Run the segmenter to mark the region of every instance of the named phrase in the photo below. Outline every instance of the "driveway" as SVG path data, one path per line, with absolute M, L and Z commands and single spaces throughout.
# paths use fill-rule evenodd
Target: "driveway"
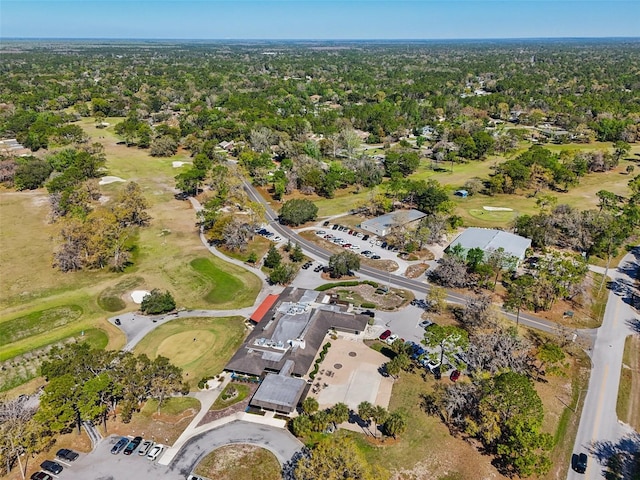
M 182 448 L 174 458 L 169 467 L 172 473 L 179 474 L 183 478 L 191 472 L 202 458 L 215 449 L 228 444 L 250 444 L 264 448 L 272 452 L 281 464 L 291 459 L 295 453 L 303 447 L 302 443 L 286 430 L 266 425 L 240 421 L 235 421 L 220 427 L 206 432 L 193 438 L 187 443 Z

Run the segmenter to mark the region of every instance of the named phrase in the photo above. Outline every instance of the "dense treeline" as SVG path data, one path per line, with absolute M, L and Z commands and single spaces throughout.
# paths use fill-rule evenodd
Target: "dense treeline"
M 21 398 L 10 401 L 0 400 L 0 462 L 4 472 L 9 473 L 22 455 L 32 456 L 49 448 L 55 441 L 56 435 L 81 427 L 83 421 L 101 422 L 107 429 L 107 420 L 119 413 L 123 422 L 128 423 L 134 413 L 149 399 L 156 399 L 159 410 L 163 402 L 172 395 L 188 392 L 188 388 L 183 382 L 181 369 L 171 364 L 168 359 L 160 356 L 153 361 L 144 355 L 135 355 L 130 352 L 92 349 L 85 343 L 62 347 L 54 347 L 40 369 L 47 382 L 40 397 L 39 406 L 35 407 Z

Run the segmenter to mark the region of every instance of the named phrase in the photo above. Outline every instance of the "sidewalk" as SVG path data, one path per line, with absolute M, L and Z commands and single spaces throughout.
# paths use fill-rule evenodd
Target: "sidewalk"
M 274 418 L 273 413 L 268 413 L 264 416 L 249 414 L 245 412 L 239 412 L 203 425 L 199 424 L 223 390 L 231 381 L 231 375 L 224 374 L 224 379 L 220 385 L 213 389 L 205 391 L 196 392 L 191 395 L 196 398 L 201 402 L 201 407 L 199 412 L 172 446 L 168 448 L 158 463 L 162 465 L 169 465 L 184 445 L 188 443 L 190 439 L 208 431 L 238 420 L 266 425 L 279 428 L 285 428 L 286 421 Z

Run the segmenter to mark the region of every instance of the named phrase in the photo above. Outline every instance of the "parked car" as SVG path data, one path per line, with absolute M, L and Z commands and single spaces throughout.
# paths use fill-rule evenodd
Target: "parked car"
M 194 475 L 189 475 L 187 478 L 187 480 L 205 480 L 203 479 L 205 478 Z
M 319 230 L 315 232 L 316 234 L 317 235 L 322 236 L 326 234 L 327 233 L 323 230 Z
M 360 248 L 360 246 L 353 244 L 352 244 L 350 248 L 353 250 L 359 250 Z
M 323 224 L 323 227 L 328 227 L 330 223 L 329 221 L 325 221 Z
M 158 444 L 153 447 L 148 453 L 146 458 L 150 460 L 156 460 L 159 455 L 163 452 L 164 448 L 163 446 Z
M 393 344 L 396 339 L 398 339 L 398 335 L 394 334 L 392 334 L 384 341 L 389 345 Z
M 452 382 L 456 382 L 459 379 L 460 375 L 460 371 L 458 370 L 453 370 L 450 375 L 450 379 Z
M 369 258 L 376 260 L 382 258 L 378 255 L 373 255 Z
M 33 480 L 53 480 L 53 478 L 50 474 L 40 471 L 31 475 L 30 479 Z
M 57 451 L 56 456 L 61 459 L 64 460 L 72 462 L 76 460 L 79 456 L 79 454 L 69 449 L 61 449 Z
M 433 325 L 434 323 L 429 320 L 424 320 L 418 324 L 418 326 L 425 329 Z
M 155 443 L 149 440 L 143 441 L 138 453 L 139 456 L 143 456 L 147 455 L 152 446 Z
M 129 442 L 124 451 L 124 455 L 130 455 L 137 449 L 141 442 L 142 442 L 143 438 L 137 435 L 134 439 Z
M 115 455 L 119 453 L 126 447 L 130 440 L 126 437 L 122 437 L 112 448 L 110 453 Z
M 335 223 L 332 227 L 332 230 L 336 230 L 338 229 L 338 225 L 336 224 Z
M 121 324 L 121 322 L 119 318 L 116 318 L 114 321 L 115 325 L 120 326 Z
M 388 339 L 391 334 L 391 332 L 390 330 L 386 330 L 380 335 L 379 339 L 384 341 L 384 340 Z
M 369 310 L 366 310 L 362 312 L 362 314 L 370 317 L 373 318 L 375 317 L 375 313 L 373 311 Z
M 313 270 L 313 271 L 317 273 L 321 271 L 324 267 L 321 265 L 316 266 Z
M 58 463 L 54 461 L 46 460 L 42 462 L 40 466 L 44 471 L 49 472 L 55 475 L 56 475 L 60 474 L 63 470 L 63 466 Z
M 363 241 L 365 241 L 369 240 L 370 236 L 365 234 L 362 238 Z
M 436 366 L 432 371 L 436 380 L 440 380 L 441 378 L 441 370 L 440 366 Z
M 586 472 L 587 466 L 588 457 L 585 453 L 581 453 L 578 455 L 573 454 L 573 469 L 578 473 L 584 474 Z
M 351 248 L 352 246 L 353 245 L 349 243 L 346 243 L 342 244 L 342 247 L 345 248 Z

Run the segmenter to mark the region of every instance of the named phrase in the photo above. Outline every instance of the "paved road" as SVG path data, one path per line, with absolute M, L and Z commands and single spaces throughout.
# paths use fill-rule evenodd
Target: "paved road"
M 284 238 L 300 244 L 306 253 L 319 261 L 327 263 L 331 253 L 323 249 L 314 243 L 305 239 L 278 222 L 278 215 L 250 183 L 244 180 L 244 188 L 248 195 L 255 201 L 262 203 L 265 207 L 266 216 L 272 229 L 276 231 Z M 373 279 L 385 284 L 392 284 L 396 287 L 408 289 L 424 298 L 430 287 L 426 282 L 406 278 L 363 265 L 358 271 L 359 275 Z M 521 324 L 553 334 L 557 334 L 557 327 L 555 323 L 521 312 L 519 319 Z M 447 301 L 451 303 L 462 304 L 466 303 L 468 296 L 449 291 Z M 592 337 L 591 331 L 579 329 L 576 333 L 590 342 Z M 509 312 L 503 311 L 505 316 L 515 321 L 517 316 Z
M 634 251 L 625 256 L 618 269 L 610 272 L 615 284 L 609 294 L 602 326 L 598 329 L 591 357 L 592 363 L 592 370 L 581 418 L 574 446 L 574 453 L 591 452 L 586 475 L 579 474 L 570 469 L 567 478 L 571 480 L 594 480 L 604 478 L 602 467 L 596 462 L 607 460 L 603 458 L 597 458 L 598 449 L 592 447 L 596 443 L 610 441 L 614 443 L 627 434 L 632 433 L 630 427 L 619 422 L 616 412 L 616 406 L 625 339 L 634 332 L 632 326 L 640 317 L 630 304 L 632 291 L 640 269 L 640 248 L 636 247 Z
M 282 464 L 291 459 L 295 453 L 303 447 L 302 443 L 286 430 L 266 425 L 240 421 L 235 421 L 214 430 L 211 430 L 191 439 L 176 455 L 170 466 L 171 472 L 177 472 L 185 476 L 189 474 L 194 467 L 206 454 L 219 447 L 229 444 L 250 444 L 259 446 L 269 450 L 277 457 L 278 461 Z

